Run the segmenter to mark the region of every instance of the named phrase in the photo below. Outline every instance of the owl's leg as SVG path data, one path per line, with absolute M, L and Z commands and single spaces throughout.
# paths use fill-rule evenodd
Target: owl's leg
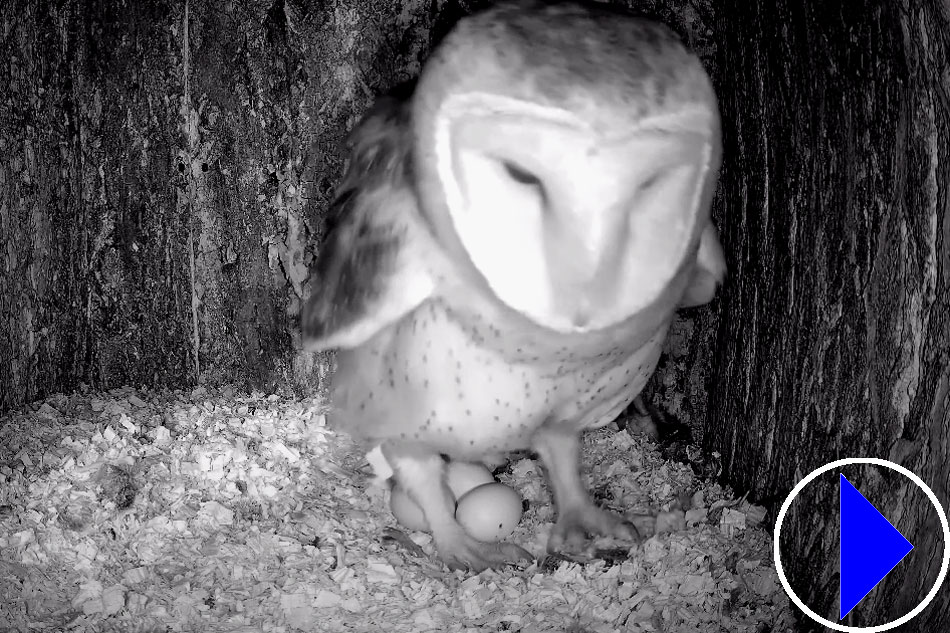
M 619 515 L 600 508 L 594 503 L 584 488 L 580 477 L 579 464 L 580 439 L 576 429 L 563 426 L 544 426 L 540 428 L 535 435 L 534 446 L 546 468 L 553 491 L 558 517 L 549 539 L 548 552 L 582 548 L 587 536 L 605 536 L 638 541 L 640 536 L 636 526 Z
M 476 572 L 489 568 L 516 563 L 520 560 L 533 560 L 531 554 L 517 545 L 505 542 L 497 543 L 484 543 L 469 536 L 455 518 L 455 500 L 445 481 L 443 460 L 439 454 L 415 443 L 388 441 L 381 446 L 384 455 L 393 469 L 397 482 L 421 508 L 431 531 L 440 558 L 451 569 L 470 569 Z

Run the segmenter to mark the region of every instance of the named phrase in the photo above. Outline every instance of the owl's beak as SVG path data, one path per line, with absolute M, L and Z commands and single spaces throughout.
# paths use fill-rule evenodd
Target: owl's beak
M 587 179 L 566 183 L 559 188 L 545 223 L 545 247 L 555 312 L 581 332 L 590 322 L 623 301 L 622 293 L 645 292 L 655 299 L 660 286 L 671 279 L 685 254 L 698 222 L 697 198 L 702 170 L 697 161 L 705 150 L 707 138 L 704 134 L 680 131 L 676 133 L 642 133 L 613 150 L 587 156 Z M 653 143 L 654 161 L 642 159 L 636 154 L 636 148 L 648 143 Z
M 552 293 L 557 311 L 571 322 L 575 329 L 584 330 L 603 298 L 618 290 L 620 277 L 620 263 L 627 228 L 624 214 L 615 212 L 609 213 L 574 214 L 564 217 L 561 222 L 546 224 L 545 240 L 550 278 L 553 285 Z

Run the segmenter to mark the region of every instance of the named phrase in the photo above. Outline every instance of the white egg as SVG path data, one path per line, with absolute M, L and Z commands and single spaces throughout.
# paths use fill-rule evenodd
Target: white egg
M 456 499 L 459 499 L 471 490 L 481 485 L 494 482 L 494 478 L 490 471 L 482 464 L 462 461 L 452 461 L 446 465 L 446 482 Z
M 410 498 L 408 494 L 402 487 L 396 485 L 391 489 L 390 498 L 390 507 L 393 514 L 396 519 L 400 524 L 408 529 L 427 532 L 429 528 L 422 509 Z
M 481 485 L 473 489 L 459 499 L 456 511 L 456 518 L 470 536 L 484 542 L 498 542 L 509 536 L 520 522 L 522 515 L 522 500 L 516 491 L 500 483 L 495 482 Z

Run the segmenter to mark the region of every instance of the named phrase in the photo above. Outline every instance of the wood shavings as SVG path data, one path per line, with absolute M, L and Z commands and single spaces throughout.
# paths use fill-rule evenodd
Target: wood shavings
M 771 541 L 761 526 L 765 512 L 713 484 L 699 485 L 688 465 L 665 461 L 649 440 L 605 429 L 586 435 L 583 446 L 584 481 L 603 505 L 628 514 L 650 537 L 637 546 L 599 538 L 581 555 L 544 555 L 555 511 L 540 466 L 531 459 L 515 457 L 498 476 L 525 499 L 526 514 L 512 538 L 540 558 L 526 568 L 509 567 L 472 576 L 446 570 L 435 558 L 430 535 L 400 531 L 388 510 L 388 489 L 373 486 L 373 472 L 358 445 L 326 428 L 324 402 L 200 387 L 190 392 L 149 392 L 125 388 L 97 394 L 56 396 L 0 418 L 0 618 L 7 630 L 264 632 L 335 631 L 638 631 L 787 631 L 794 625 L 789 605 L 771 566 Z

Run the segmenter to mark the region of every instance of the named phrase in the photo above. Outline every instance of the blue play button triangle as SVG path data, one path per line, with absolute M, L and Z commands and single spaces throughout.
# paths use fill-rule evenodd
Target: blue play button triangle
M 839 571 L 840 615 L 838 619 L 842 619 L 913 549 L 913 545 L 898 532 L 887 520 L 844 476 L 840 475 L 839 485 L 840 517 L 840 566 Z

